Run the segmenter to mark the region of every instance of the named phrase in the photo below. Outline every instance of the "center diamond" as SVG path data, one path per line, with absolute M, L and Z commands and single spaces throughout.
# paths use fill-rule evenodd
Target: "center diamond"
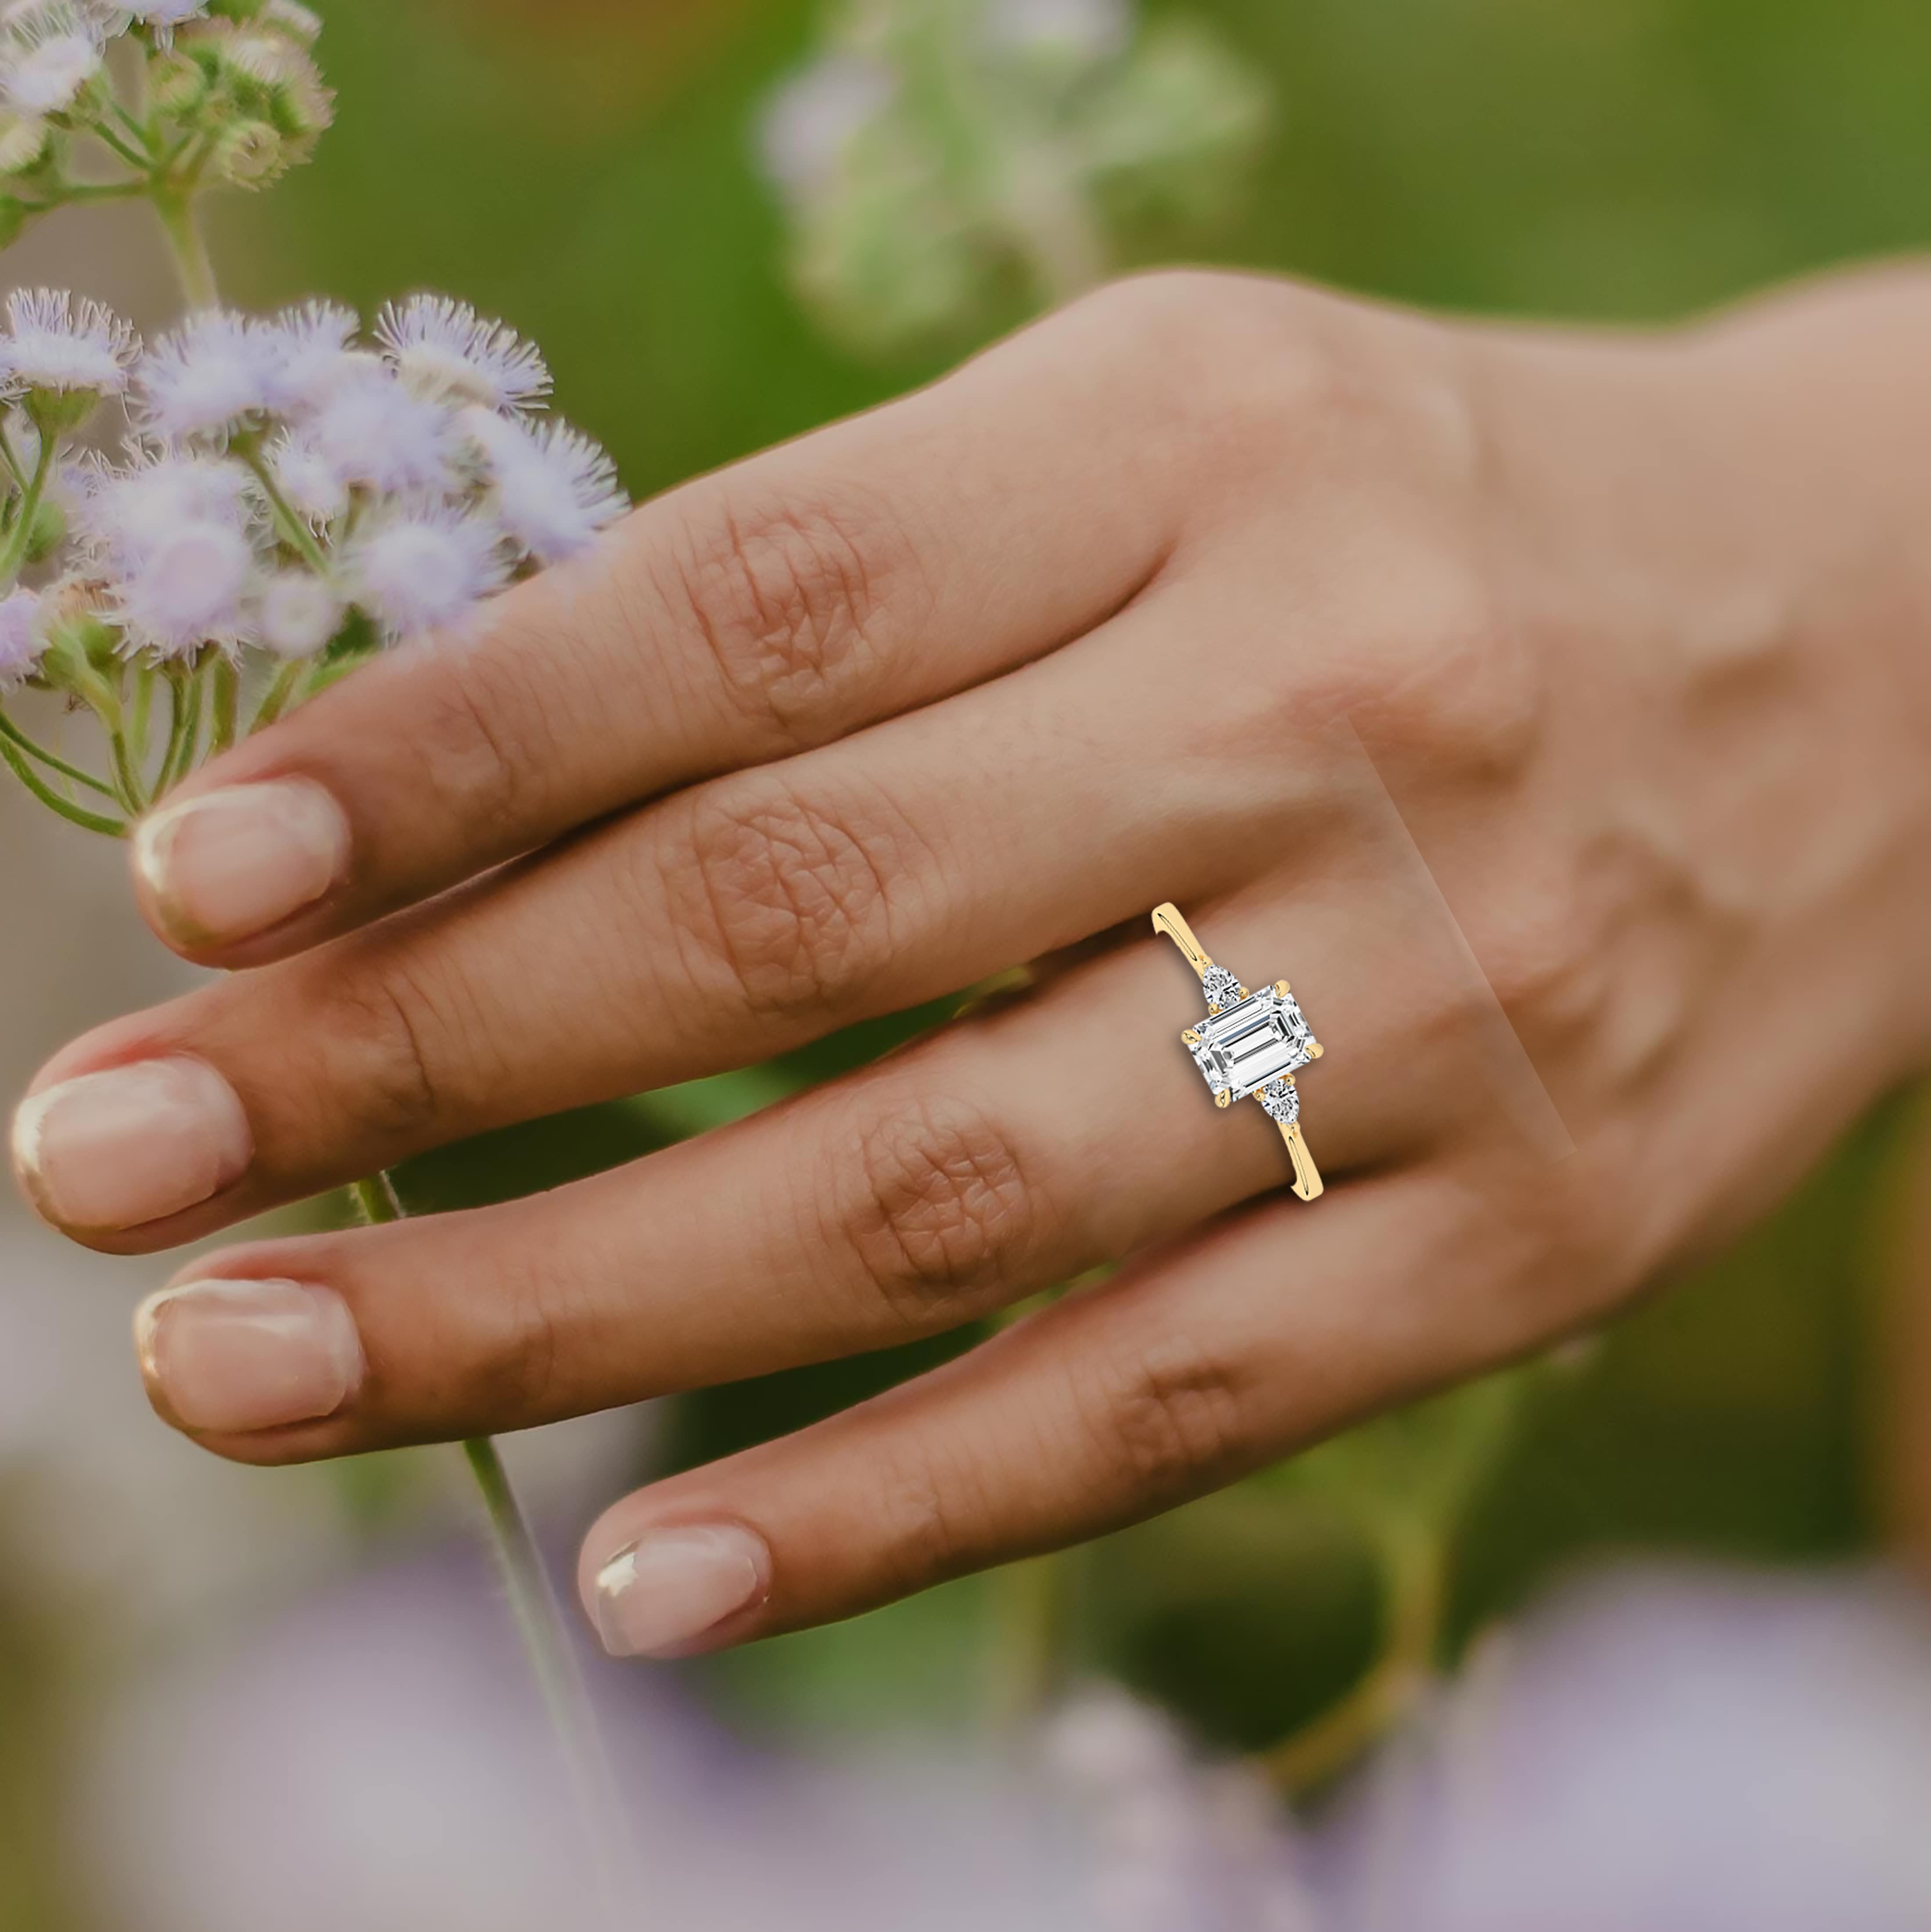
M 1309 1064 L 1314 1058 L 1314 1036 L 1295 999 L 1269 988 L 1201 1023 L 1196 1030 L 1199 1042 L 1190 1049 L 1203 1078 L 1215 1092 L 1227 1089 L 1237 1100 Z

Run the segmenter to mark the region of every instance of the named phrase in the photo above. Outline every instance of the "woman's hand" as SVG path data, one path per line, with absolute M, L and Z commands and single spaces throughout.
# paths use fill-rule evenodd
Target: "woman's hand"
M 506 1429 L 907 1340 L 978 1318 L 1110 1262 L 1126 1265 L 942 1370 L 808 1430 L 630 1496 L 587 1539 L 585 1592 L 613 1648 L 669 1653 L 837 1618 L 957 1573 L 1092 1534 L 1227 1480 L 1369 1412 L 1588 1324 L 1782 1186 L 1926 1044 L 1931 901 L 1931 469 L 1924 290 L 1911 278 L 1847 285 L 1683 337 L 1614 340 L 1454 327 L 1256 280 L 1176 274 L 1121 285 L 1053 319 L 927 391 L 644 507 L 591 563 L 515 591 L 482 635 L 394 656 L 212 766 L 143 829 L 136 858 L 149 917 L 189 958 L 245 971 L 85 1038 L 47 1068 L 16 1125 L 17 1157 L 41 1210 L 81 1240 L 119 1253 L 158 1250 L 486 1128 L 742 1065 L 1038 959 L 1038 986 L 834 1085 L 605 1176 L 509 1205 L 353 1232 L 250 1244 L 203 1261 L 142 1313 L 143 1361 L 161 1413 L 222 1455 L 272 1463 Z M 1167 899 L 1250 984 L 1289 975 L 1328 1054 L 1302 1077 L 1305 1131 L 1332 1184 L 1314 1206 L 1292 1199 L 1281 1138 L 1257 1106 L 1218 1112 L 1177 1036 L 1203 1016 L 1199 986 L 1147 915 Z

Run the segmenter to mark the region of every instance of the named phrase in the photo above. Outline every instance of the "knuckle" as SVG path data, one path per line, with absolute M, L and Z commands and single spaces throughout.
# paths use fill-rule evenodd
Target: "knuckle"
M 541 677 L 502 652 L 474 652 L 460 673 L 429 680 L 420 712 L 411 719 L 410 757 L 433 794 L 455 801 L 470 825 L 495 827 L 515 824 L 518 820 L 524 776 L 533 763 L 517 741 L 510 720 L 531 721 L 542 708 Z
M 1184 1499 L 1244 1473 L 1252 1457 L 1254 1436 L 1245 1378 L 1236 1365 L 1194 1338 L 1164 1335 L 1122 1357 L 1098 1364 L 1086 1396 L 1086 1409 L 1103 1451 L 1125 1476 L 1135 1498 L 1159 1504 Z
M 729 703 L 765 728 L 779 748 L 820 740 L 836 729 L 875 652 L 881 612 L 914 562 L 908 538 L 887 507 L 851 488 L 806 497 L 778 494 L 718 496 L 707 512 L 689 518 L 669 551 L 672 598 L 707 647 Z
M 990 1475 L 963 1446 L 949 1455 L 942 1444 L 929 1442 L 893 1457 L 881 1469 L 875 1492 L 881 1548 L 887 1554 L 888 1588 L 892 1594 L 904 1594 L 974 1570 L 995 1555 L 996 1513 L 990 1491 Z
M 322 995 L 316 1038 L 326 1042 L 340 1090 L 350 1096 L 359 1130 L 385 1144 L 413 1144 L 431 1136 L 446 1115 L 450 1098 L 436 1041 L 443 1030 L 434 998 L 414 973 L 392 964 L 373 970 L 333 972 Z
M 846 1180 L 836 1225 L 839 1243 L 856 1261 L 866 1282 L 896 1318 L 917 1330 L 955 1319 L 999 1299 L 1018 1278 L 1035 1246 L 1042 1215 L 1036 1189 L 1011 1141 L 981 1109 L 957 1100 L 921 1098 L 860 1126 L 854 1139 L 855 1178 Z
M 913 842 L 900 820 L 875 805 L 865 813 L 813 800 L 791 781 L 762 772 L 693 794 L 683 847 L 688 860 L 668 882 L 691 931 L 753 1012 L 843 1011 L 860 1000 L 881 961 L 890 956 L 893 910 L 887 880 L 911 876 Z
M 497 1428 L 550 1415 L 565 1352 L 564 1324 L 552 1304 L 554 1284 L 527 1270 L 514 1270 L 500 1274 L 488 1297 L 480 1298 L 461 1338 L 459 1404 L 465 1414 L 487 1415 Z

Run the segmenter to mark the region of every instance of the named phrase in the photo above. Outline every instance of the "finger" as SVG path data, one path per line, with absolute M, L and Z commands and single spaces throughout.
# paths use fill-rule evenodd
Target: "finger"
M 1473 1197 L 1452 1181 L 1411 1173 L 1368 1183 L 1305 1214 L 1293 1202 L 1266 1204 L 1174 1254 L 1065 1301 L 944 1368 L 812 1428 L 640 1492 L 608 1511 L 585 1540 L 579 1587 L 607 1646 L 616 1652 L 674 1655 L 845 1617 L 961 1574 L 1101 1534 L 1226 1484 L 1364 1414 L 1520 1351 L 1546 1322 Z
M 281 1426 L 272 1441 L 213 1444 L 255 1460 L 281 1460 L 511 1428 L 933 1335 L 1182 1228 L 1287 1175 L 1281 1141 L 1257 1107 L 1232 1119 L 1216 1110 L 1171 1028 L 1143 1023 L 1165 1004 L 1184 1013 L 1185 968 L 1150 944 L 1098 962 L 1039 1000 L 955 1029 L 842 1083 L 588 1182 L 500 1208 L 323 1237 L 254 1244 L 197 1262 L 162 1304 L 183 1374 L 215 1344 L 183 1338 L 254 1330 L 237 1311 L 238 1283 L 266 1284 L 266 1305 L 326 1310 L 321 1340 L 354 1339 L 359 1366 L 352 1396 L 318 1368 L 293 1386 L 237 1371 L 236 1434 Z M 207 1437 L 222 1412 L 205 1392 L 172 1390 L 149 1349 L 164 1412 Z
M 945 1032 L 833 1088 L 593 1180 L 497 1208 L 325 1237 L 254 1244 L 198 1262 L 150 1312 L 149 1380 L 162 1412 L 221 1452 L 256 1462 L 284 1460 L 503 1430 L 901 1342 L 941 1331 L 1169 1236 L 1290 1176 L 1286 1149 L 1260 1107 L 1219 1111 L 1176 1035 L 1198 1012 L 1198 991 L 1178 955 L 1148 939 L 1069 973 L 1046 995 Z M 1306 1076 L 1314 1142 L 1332 1178 L 1391 1148 L 1398 1120 L 1413 1130 L 1415 1040 L 1394 1036 L 1347 1058 L 1338 1086 L 1326 1060 Z M 1326 1002 L 1344 1034 L 1374 990 Z M 1452 1072 L 1436 1085 L 1452 1096 L 1469 1084 Z M 1263 936 L 1227 926 L 1244 946 Z
M 181 951 L 217 964 L 251 964 L 305 946 L 672 786 L 817 745 L 969 686 L 1079 634 L 1125 603 L 1156 569 L 1190 496 L 1200 488 L 1166 420 L 1173 406 L 1124 382 L 1120 334 L 1108 303 L 1079 309 L 1005 345 L 927 392 L 682 489 L 642 508 L 592 558 L 522 586 L 495 606 L 483 633 L 398 654 L 372 666 L 202 773 L 142 828 L 134 849 L 138 888 L 155 929 Z
M 1187 668 L 1167 647 L 1175 622 L 1156 599 L 1047 662 L 836 746 L 677 795 L 548 857 L 298 958 L 208 987 L 171 1006 L 104 1028 L 58 1058 L 37 1081 L 29 1164 L 44 1211 L 84 1238 L 144 1228 L 135 1246 L 164 1245 L 494 1126 L 755 1061 L 851 1022 L 936 998 L 1014 962 L 1144 914 L 1147 878 L 1192 900 L 1211 890 L 1315 794 L 1319 773 L 1284 760 L 1277 801 L 1258 798 L 1244 768 L 1171 747 L 1167 722 L 1187 688 Z M 152 1060 L 198 1064 L 226 1084 L 249 1132 L 212 1192 L 158 1193 L 148 1168 L 132 1164 L 116 1201 L 103 1199 L 101 1162 L 89 1160 L 85 1216 L 60 1202 L 61 1135 L 107 1106 L 114 1070 Z M 1116 743 L 1094 746 L 1093 693 L 1113 677 L 1135 693 Z M 179 1108 L 155 1121 L 184 1151 L 209 1135 Z M 86 1080 L 83 1111 L 47 1091 Z

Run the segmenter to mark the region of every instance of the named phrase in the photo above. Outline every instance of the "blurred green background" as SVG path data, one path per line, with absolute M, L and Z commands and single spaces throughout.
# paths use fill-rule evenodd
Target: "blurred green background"
M 1273 87 L 1278 122 L 1238 218 L 1195 253 L 1407 302 L 1545 317 L 1664 322 L 1777 279 L 1931 240 L 1931 10 L 1905 0 L 1607 0 L 1554 8 L 1516 0 L 1203 0 L 1194 7 Z M 342 106 L 317 160 L 261 202 L 224 207 L 216 239 L 231 296 L 263 304 L 325 290 L 365 307 L 420 286 L 452 290 L 539 340 L 557 371 L 559 406 L 608 443 L 640 497 L 935 374 L 947 358 L 868 364 L 827 345 L 784 284 L 780 216 L 753 160 L 758 103 L 809 49 L 814 9 L 792 0 L 518 5 L 508 0 L 329 0 L 322 56 Z M 1449 1648 L 1592 1549 L 1683 1548 L 1779 1563 L 1824 1560 L 1870 1546 L 1874 1192 L 1896 1117 L 1869 1121 L 1798 1198 L 1722 1261 L 1627 1318 L 1591 1353 L 1509 1392 L 1521 1412 L 1499 1460 L 1459 1498 L 1445 1628 Z M 1067 1565 L 1053 1593 L 1073 1662 L 1116 1672 L 1172 1700 L 1212 1738 L 1250 1749 L 1271 1744 L 1347 1689 L 1377 1645 L 1377 1590 L 1343 1474 L 1326 1488 L 1267 1478 L 1113 1540 Z M 698 1673 L 748 1726 L 978 1721 L 1012 1648 L 999 1634 L 1030 1599 L 1011 1584 L 965 1584 L 849 1628 L 768 1645 Z M 425 1208 L 551 1180 L 643 1150 L 876 1052 L 905 1030 L 895 1023 L 748 1078 L 576 1118 L 418 1167 L 406 1186 Z M 49 1708 L 65 1669 L 0 1588 L 0 1928 L 62 1923 L 47 1883 Z M 944 1352 L 931 1350 L 716 1393 L 686 1404 L 661 1443 L 664 1459 L 687 1461 L 788 1427 Z M 389 1476 L 362 1471 L 379 1526 Z

